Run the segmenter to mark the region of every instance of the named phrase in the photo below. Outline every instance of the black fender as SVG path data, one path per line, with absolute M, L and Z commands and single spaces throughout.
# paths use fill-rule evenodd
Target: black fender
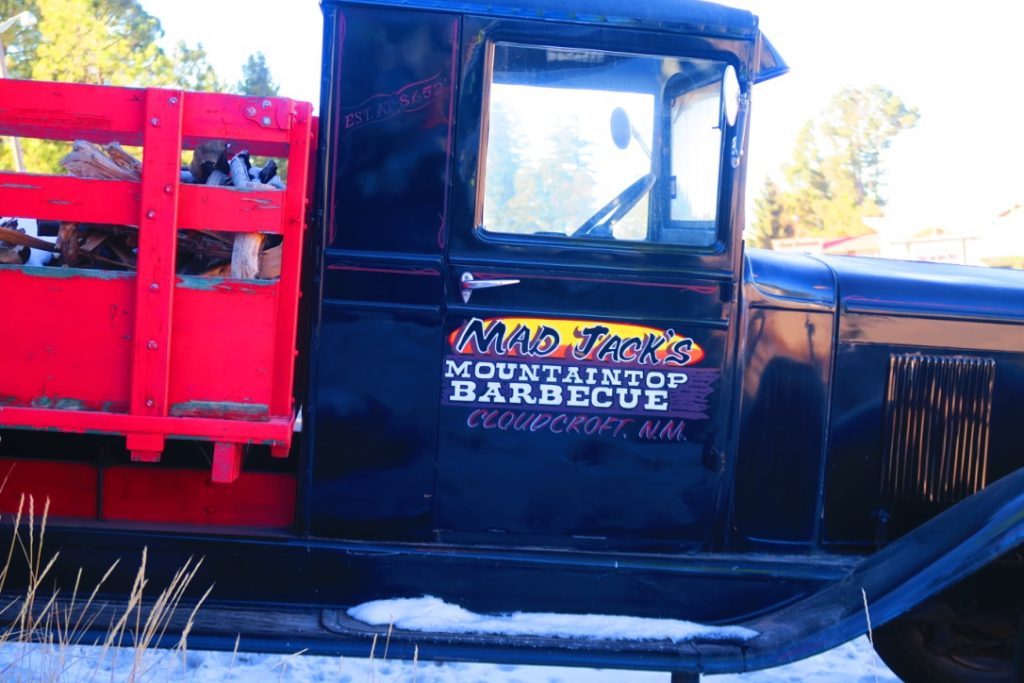
M 741 652 L 704 651 L 695 670 L 712 673 L 769 668 L 804 658 L 832 648 L 868 632 L 868 616 L 872 625 L 877 626 L 892 620 L 929 598 L 956 584 L 1007 552 L 1024 544 L 1024 468 L 1007 476 L 957 504 L 861 562 L 844 578 L 827 586 L 811 596 L 772 613 L 741 624 L 761 634 L 743 644 Z

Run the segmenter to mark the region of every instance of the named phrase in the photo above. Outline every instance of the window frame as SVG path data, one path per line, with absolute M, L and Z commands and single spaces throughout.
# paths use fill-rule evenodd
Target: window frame
M 724 104 L 720 91 L 718 104 L 719 110 L 719 128 L 720 134 L 718 158 L 718 180 L 716 187 L 714 228 L 715 238 L 709 245 L 689 245 L 668 241 L 657 241 L 658 244 L 675 245 L 697 250 L 711 248 L 720 237 L 720 227 L 721 203 L 724 187 L 722 183 L 728 156 L 727 154 L 729 134 L 734 133 L 735 126 L 730 126 L 726 123 L 723 110 Z M 671 187 L 664 187 L 659 199 L 660 220 L 653 228 L 660 233 L 673 228 Z M 671 117 L 672 113 L 671 100 L 678 95 L 672 92 L 672 83 L 670 79 L 661 95 L 662 99 L 661 110 L 662 120 L 659 129 L 665 131 L 671 131 L 672 125 Z M 671 144 L 662 144 L 659 148 L 661 160 L 660 168 L 664 170 L 666 178 L 671 178 L 673 169 L 673 150 Z M 691 92 L 702 89 L 716 82 L 713 78 L 703 82 L 698 82 L 687 90 Z M 729 64 L 720 60 L 714 60 L 724 64 Z
M 711 61 L 740 68 L 736 55 L 729 52 L 688 50 L 636 50 L 613 45 L 594 46 L 593 40 L 557 35 L 531 36 L 503 31 L 495 31 L 484 38 L 484 53 L 479 118 L 479 139 L 475 172 L 476 184 L 473 194 L 472 233 L 480 243 L 527 247 L 533 246 L 596 252 L 611 250 L 674 252 L 698 255 L 717 255 L 727 253 L 733 246 L 733 230 L 728 229 L 732 222 L 731 201 L 722 201 L 731 194 L 736 169 L 730 167 L 726 151 L 736 130 L 721 117 L 718 174 L 716 185 L 714 240 L 703 246 L 658 241 L 666 221 L 670 220 L 670 191 L 666 174 L 671 164 L 671 150 L 664 144 L 663 135 L 670 125 L 671 108 L 667 103 L 667 87 L 655 95 L 652 146 L 653 150 L 652 171 L 658 177 L 648 199 L 647 239 L 639 240 L 582 236 L 514 233 L 487 230 L 483 224 L 488 143 L 490 136 L 491 88 L 494 81 L 495 50 L 499 43 L 537 49 L 565 49 L 661 59 L 672 58 Z

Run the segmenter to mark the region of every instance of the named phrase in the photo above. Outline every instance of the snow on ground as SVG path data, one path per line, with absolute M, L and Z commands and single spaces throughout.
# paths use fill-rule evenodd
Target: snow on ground
M 594 614 L 515 613 L 495 615 L 480 615 L 432 596 L 418 598 L 381 600 L 365 603 L 348 610 L 349 616 L 368 624 L 424 632 L 473 633 L 597 639 L 646 640 L 668 640 L 679 642 L 700 638 L 718 640 L 748 640 L 759 634 L 755 631 L 737 626 L 708 626 L 680 620 L 630 617 Z
M 261 683 L 270 681 L 372 683 L 668 683 L 669 674 L 661 673 L 557 667 L 403 661 L 388 659 L 386 642 L 379 642 L 366 658 L 215 652 L 188 650 L 147 650 L 138 655 L 130 648 L 114 648 L 8 643 L 0 644 L 0 681 L 15 683 L 95 683 L 121 681 L 160 683 Z M 542 635 L 552 637 L 598 637 L 637 640 L 667 637 L 678 642 L 696 637 L 750 638 L 754 632 L 738 627 L 715 627 L 674 620 L 588 615 L 532 613 L 480 615 L 429 596 L 420 598 L 369 602 L 348 611 L 352 617 L 374 625 L 393 625 L 409 630 Z M 865 637 L 806 660 L 762 672 L 703 677 L 709 683 L 891 683 L 899 681 L 877 658 Z
M 273 681 L 358 683 L 669 683 L 669 674 L 661 673 L 534 666 L 420 662 L 374 659 L 189 651 L 185 652 L 149 651 L 138 669 L 138 683 L 269 683 Z M 62 653 L 53 648 L 7 644 L 0 646 L 0 680 L 12 683 L 101 683 L 129 680 L 135 657 L 130 650 L 102 652 L 99 647 L 71 647 Z M 701 679 L 707 683 L 896 683 L 900 680 L 876 659 L 866 637 L 854 641 L 812 658 L 774 669 L 738 675 L 705 676 Z

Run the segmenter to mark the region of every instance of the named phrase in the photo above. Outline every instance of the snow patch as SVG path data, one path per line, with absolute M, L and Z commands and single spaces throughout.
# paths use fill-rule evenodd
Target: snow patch
M 348 616 L 372 626 L 393 626 L 400 629 L 427 632 L 470 633 L 503 635 L 640 641 L 669 640 L 676 643 L 695 639 L 712 640 L 748 640 L 758 635 L 757 631 L 737 626 L 710 626 L 679 620 L 591 614 L 570 614 L 517 612 L 493 615 L 478 614 L 430 595 L 417 598 L 381 600 L 365 603 L 347 610 Z

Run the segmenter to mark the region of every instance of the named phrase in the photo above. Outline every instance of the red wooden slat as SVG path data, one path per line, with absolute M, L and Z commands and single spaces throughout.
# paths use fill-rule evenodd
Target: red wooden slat
M 294 420 L 290 418 L 272 418 L 264 421 L 197 417 L 150 417 L 135 415 L 78 410 L 49 409 L 0 406 L 0 425 L 7 427 L 44 427 L 71 433 L 91 432 L 117 434 L 135 433 L 199 438 L 211 441 L 222 441 L 284 446 L 291 445 Z
M 16 173 L 0 173 L 0 187 L 5 207 L 16 207 L 18 216 L 49 220 L 136 226 L 140 221 L 139 215 L 141 184 L 136 182 L 88 179 L 62 176 Z M 217 230 L 225 232 L 256 232 L 281 233 L 281 212 L 286 193 L 280 191 L 250 192 L 186 184 L 180 185 L 179 214 L 179 228 Z M 15 213 L 7 209 L 5 215 Z
M 246 148 L 254 154 L 273 156 L 287 156 L 291 121 L 288 115 L 292 101 L 284 98 L 246 98 L 215 93 L 187 93 L 183 130 L 186 146 L 192 148 L 197 141 L 212 139 L 226 140 L 237 143 L 239 149 Z M 265 108 L 264 102 L 270 103 Z
M 189 405 L 212 408 L 218 403 L 263 405 L 262 414 L 269 413 L 273 377 L 275 311 L 280 290 L 278 282 L 248 281 L 214 278 L 185 277 L 180 279 L 175 294 L 173 321 L 173 346 L 171 351 L 170 406 L 175 414 L 189 414 Z
M 130 273 L 73 269 L 0 267 L 0 290 L 4 295 L 6 315 L 0 317 L 0 339 L 4 340 L 7 370 L 0 374 L 0 403 L 26 407 L 63 407 L 111 412 L 127 412 L 129 397 L 129 364 L 135 305 L 135 276 Z M 274 330 L 279 284 L 273 281 L 246 281 L 218 278 L 180 277 L 176 286 L 173 316 L 169 405 L 180 414 L 201 412 L 188 410 L 188 404 L 263 405 L 262 415 L 269 411 L 273 373 Z M 258 411 L 235 408 L 236 413 L 251 416 Z M 69 335 L 67 330 L 80 330 L 88 333 Z
M 117 141 L 124 145 L 142 145 L 145 119 L 145 89 L 7 79 L 0 83 L 0 134 L 59 140 L 84 139 L 99 143 Z M 286 156 L 290 124 L 287 115 L 291 100 L 283 98 L 248 98 L 212 93 L 187 93 L 183 129 L 186 149 L 192 149 L 199 141 L 217 139 L 240 143 L 255 155 Z M 270 125 L 263 125 L 264 116 L 270 118 Z M 270 101 L 271 107 L 264 109 L 263 101 Z
M 5 482 L 0 492 L 0 512 L 7 513 L 12 516 L 17 513 L 22 495 L 26 497 L 22 506 L 23 519 L 27 524 L 28 512 L 28 496 L 32 496 L 34 500 L 34 513 L 38 525 L 47 497 L 50 501 L 49 517 L 83 517 L 96 519 L 98 512 L 98 473 L 95 465 L 84 463 L 4 458 L 0 462 L 0 480 Z M 12 517 L 6 516 L 8 522 Z
M 232 484 L 219 484 L 212 482 L 210 473 L 204 471 L 151 467 L 113 466 L 105 469 L 102 485 L 102 518 L 108 520 L 257 527 L 262 528 L 287 528 L 293 524 L 296 494 L 296 480 L 292 475 L 269 473 L 243 472 Z
M 3 298 L 4 315 L 0 315 L 0 333 L 5 361 L 0 377 L 0 404 L 45 407 L 63 406 L 101 411 L 126 411 L 128 405 L 130 344 L 134 311 L 134 278 L 131 274 L 108 271 L 87 273 L 78 269 L 0 267 L 0 292 Z M 31 426 L 46 427 L 45 423 Z
M 215 483 L 230 483 L 237 480 L 241 472 L 244 445 L 238 443 L 222 442 L 217 442 L 214 446 L 213 460 L 211 474 L 211 480 Z
M 124 225 L 137 225 L 139 200 L 141 189 L 139 183 L 124 181 L 81 179 L 68 176 L 59 176 L 16 173 L 0 173 L 0 194 L 3 206 L 3 215 L 35 218 L 45 220 L 53 220 Z
M 224 187 L 211 187 L 200 185 L 181 184 L 178 223 L 180 229 L 192 229 L 215 230 L 223 232 L 258 232 L 281 233 L 281 212 L 286 193 L 279 191 L 248 192 Z
M 132 364 L 131 412 L 136 415 L 162 416 L 167 414 L 170 365 L 171 322 L 175 279 L 176 235 L 182 115 L 182 92 L 150 88 L 146 91 L 145 162 L 143 169 L 139 244 L 137 252 L 136 301 Z
M 297 327 L 303 236 L 305 225 L 308 176 L 301 172 L 292 174 L 286 189 L 287 198 L 282 227 L 285 236 L 282 243 L 281 271 L 279 280 L 280 292 L 278 302 L 275 358 L 274 391 L 270 410 L 277 415 L 290 415 L 293 411 L 293 388 L 297 334 Z M 308 169 L 310 161 L 311 128 L 313 124 L 312 107 L 309 103 L 295 102 L 293 112 L 293 126 L 291 131 L 289 169 Z
M 141 144 L 145 89 L 7 79 L 0 82 L 0 134 L 60 140 L 84 139 L 100 143 L 116 141 L 126 145 Z

